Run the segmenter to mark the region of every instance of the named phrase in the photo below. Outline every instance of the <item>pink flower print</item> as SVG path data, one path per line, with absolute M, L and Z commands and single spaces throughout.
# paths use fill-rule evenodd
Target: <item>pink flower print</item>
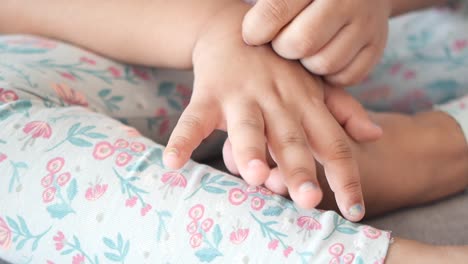
M 106 184 L 97 184 L 93 186 L 92 186 L 87 189 L 85 194 L 85 198 L 90 201 L 94 201 L 100 198 L 100 197 L 104 195 L 108 188 L 108 185 Z M 135 201 L 136 203 L 136 200 Z
M 260 193 L 265 196 L 269 196 L 273 195 L 273 192 L 268 189 L 264 187 L 259 187 L 260 189 Z
M 132 127 L 128 126 L 123 126 L 121 127 L 127 134 L 127 136 L 133 138 L 141 136 L 141 133 L 136 129 Z
M 145 151 L 146 147 L 143 143 L 135 142 L 134 142 L 130 144 L 130 149 L 134 152 L 139 153 Z
M 202 242 L 202 235 L 200 233 L 197 233 L 193 234 L 190 238 L 189 242 L 192 248 L 196 248 L 200 246 Z
M 114 144 L 114 148 L 119 149 L 124 149 L 128 147 L 129 146 L 129 142 L 127 140 L 123 139 L 117 139 Z
M 198 205 L 194 205 L 189 211 L 188 214 L 191 219 L 195 220 L 199 220 L 203 217 L 204 213 L 204 206 L 201 204 L 196 204 Z
M 53 261 L 48 260 L 47 259 L 46 264 L 55 264 Z
M 86 97 L 81 93 L 72 89 L 65 84 L 52 84 L 52 86 L 59 98 L 63 100 L 66 103 L 70 105 L 77 105 L 85 107 L 89 106 Z
M 239 205 L 243 203 L 247 198 L 248 197 L 246 193 L 242 190 L 238 188 L 234 188 L 230 190 L 228 200 L 229 198 L 230 203 L 234 205 Z
M 40 137 L 49 139 L 52 134 L 52 130 L 50 126 L 46 122 L 40 121 L 33 121 L 28 123 L 27 123 L 23 129 L 23 132 L 27 134 L 32 136 L 32 138 L 40 138 Z
M 322 226 L 321 225 L 315 218 L 308 216 L 302 216 L 297 219 L 297 225 L 303 229 L 310 230 L 320 230 Z
M 265 204 L 265 200 L 259 197 L 254 197 L 251 201 L 251 205 L 252 209 L 257 210 L 257 211 L 262 209 L 263 208 Z
M 0 88 L 0 102 L 6 103 L 10 102 L 17 101 L 19 97 L 18 96 L 16 93 L 10 90 L 5 90 L 2 88 Z
M 118 154 L 116 158 L 116 165 L 121 167 L 125 166 L 131 161 L 132 157 L 131 155 L 126 152 L 122 152 Z
M 108 142 L 102 141 L 104 142 L 99 142 L 95 147 L 93 153 L 93 157 L 98 160 L 103 160 L 114 154 L 115 150 L 113 146 Z
M 331 245 L 328 250 L 331 255 L 336 256 L 341 256 L 343 253 L 344 249 L 344 245 L 340 243 L 336 243 L 332 245 Z
M 395 75 L 398 74 L 403 67 L 403 64 L 399 63 L 397 63 L 395 64 L 390 67 L 390 73 L 391 75 Z
M 385 258 L 382 258 L 382 259 L 375 261 L 374 264 L 384 264 L 385 262 Z
M 44 203 L 48 203 L 54 200 L 56 192 L 56 188 L 54 187 L 49 187 L 43 191 L 42 198 Z
M 45 188 L 49 187 L 53 182 L 54 178 L 54 175 L 52 174 L 50 174 L 46 176 L 41 179 L 41 185 Z
M 249 233 L 249 229 L 245 228 L 247 229 L 238 228 L 238 229 L 232 232 L 231 231 L 230 237 L 230 241 L 235 244 L 240 244 L 248 237 Z
M 10 248 L 12 241 L 12 232 L 11 230 L 5 221 L 1 216 L 0 219 L 0 248 L 7 250 Z
M 59 251 L 63 249 L 65 241 L 65 237 L 63 233 L 60 230 L 53 238 L 54 241 L 56 242 L 55 245 L 56 250 Z
M 413 70 L 409 70 L 405 72 L 403 76 L 404 76 L 405 80 L 410 80 L 415 78 L 416 76 L 416 72 L 412 71 Z
M 68 172 L 64 173 L 63 173 L 58 176 L 57 180 L 57 184 L 62 187 L 66 185 L 69 181 L 71 177 L 71 174 Z
M 73 255 L 72 264 L 81 264 L 85 262 L 85 258 L 84 255 L 80 254 L 78 254 L 74 256 Z
M 372 227 L 368 226 L 365 226 L 363 229 L 365 236 L 371 239 L 376 239 L 381 236 L 381 231 Z
M 170 120 L 168 119 L 166 119 L 161 122 L 159 130 L 159 134 L 162 135 L 166 134 L 167 131 L 168 133 L 170 122 Z
M 60 157 L 58 157 L 51 159 L 48 163 L 46 169 L 51 173 L 56 173 L 60 171 L 63 167 L 65 162 L 64 158 Z
M 143 80 L 149 80 L 150 78 L 150 77 L 147 70 L 136 67 L 132 67 L 132 71 L 134 75 L 142 79 Z
M 182 95 L 184 97 L 191 97 L 192 91 L 191 89 L 184 85 L 179 84 L 179 85 L 176 86 L 176 90 L 178 94 Z
M 283 251 L 283 255 L 286 257 L 288 257 L 293 250 L 294 249 L 290 246 L 289 246 Z
M 329 264 L 341 264 L 340 258 L 338 256 L 334 256 L 330 261 Z
M 245 191 L 245 192 L 250 194 L 251 193 L 256 193 L 260 191 L 260 188 L 257 186 L 248 186 Z
M 130 207 L 130 208 L 134 207 L 138 199 L 136 196 L 135 196 L 128 198 L 126 201 L 126 207 Z
M 65 78 L 70 80 L 75 81 L 76 79 L 76 77 L 70 73 L 66 72 L 59 72 L 60 75 Z
M 142 208 L 141 208 L 140 212 L 141 216 L 145 216 L 152 208 L 153 207 L 149 204 L 147 204 Z
M 80 61 L 85 63 L 88 64 L 92 65 L 96 65 L 96 61 L 87 57 L 84 56 L 80 58 Z
M 122 76 L 120 75 L 122 75 L 120 70 L 115 67 L 112 66 L 108 68 L 108 70 L 111 74 L 113 77 L 118 78 Z
M 212 227 L 214 222 L 213 219 L 209 218 L 206 219 L 202 222 L 201 227 L 205 232 L 209 232 L 211 228 Z
M 168 113 L 166 109 L 161 107 L 162 108 L 158 108 L 156 111 L 155 115 L 156 117 L 167 116 Z
M 161 179 L 161 180 L 164 184 L 168 184 L 172 187 L 178 187 L 185 188 L 187 184 L 187 180 L 186 180 L 185 176 L 180 173 L 176 171 L 172 172 L 170 172 L 164 173 Z
M 189 234 L 195 234 L 198 229 L 198 225 L 196 220 L 193 220 L 195 221 L 191 221 L 187 226 L 186 229 Z
M 343 256 L 343 260 L 344 264 L 352 264 L 355 257 L 356 256 L 352 253 L 347 253 L 347 254 Z
M 463 50 L 468 47 L 468 40 L 464 39 L 458 39 L 460 40 L 456 40 L 453 45 L 453 50 L 457 52 L 459 52 Z
M 268 245 L 268 248 L 272 250 L 276 250 L 277 247 L 279 242 L 277 239 L 273 239 L 275 240 L 271 240 Z
M 0 153 L 0 163 L 6 160 L 7 159 L 7 155 L 3 153 Z

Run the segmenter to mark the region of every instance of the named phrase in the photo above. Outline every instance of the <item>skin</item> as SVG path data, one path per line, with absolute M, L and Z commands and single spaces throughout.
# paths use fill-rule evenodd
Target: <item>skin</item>
M 294 1 L 280 0 L 258 0 L 254 6 L 246 15 L 243 21 L 243 37 L 246 43 L 253 45 L 261 45 L 271 42 L 274 49 L 279 55 L 287 59 L 299 59 L 305 68 L 314 74 L 324 75 L 324 79 L 334 86 L 348 86 L 356 84 L 363 80 L 380 58 L 384 50 L 387 38 L 389 17 L 438 4 L 444 4 L 447 0 L 418 0 L 414 1 L 396 0 L 298 0 Z
M 235 0 L 226 0 L 176 1 L 117 0 L 112 2 L 104 1 L 78 0 L 74 1 L 46 0 L 29 1 L 23 0 L 5 0 L 0 2 L 0 33 L 28 33 L 42 35 L 63 40 L 82 46 L 109 57 L 132 63 L 175 68 L 189 68 L 193 66 L 203 73 L 203 67 L 211 68 L 208 62 L 198 68 L 193 63 L 198 59 L 195 51 L 200 39 L 210 40 L 222 37 L 222 33 L 209 27 L 213 18 L 219 19 L 219 14 Z M 460 263 L 465 249 L 454 247 L 434 247 L 409 241 L 396 239 L 395 243 L 390 246 L 387 263 L 403 263 L 415 258 L 419 261 L 450 260 L 454 263 Z M 238 12 L 238 33 L 240 39 L 240 21 L 249 8 L 236 6 L 232 13 Z M 327 102 L 336 102 L 335 95 L 340 93 L 327 95 L 327 90 L 322 95 L 317 87 L 315 91 Z M 347 114 L 335 119 L 343 121 L 344 127 L 352 127 L 352 118 Z M 226 50 L 220 49 L 215 51 L 207 50 L 208 54 L 222 56 Z M 348 112 L 338 107 L 329 107 L 332 113 Z M 317 85 L 319 82 L 315 77 L 302 77 Z M 261 47 L 259 53 L 266 54 L 272 51 Z M 212 44 L 199 44 L 208 48 L 212 48 Z M 188 23 L 174 23 L 171 21 L 185 21 L 186 18 Z M 47 12 L 36 12 L 46 6 Z M 376 160 L 375 164 L 383 164 L 384 160 Z M 372 189 L 371 180 L 365 189 Z M 346 137 L 352 149 L 354 143 Z M 277 62 L 279 58 L 273 57 L 271 62 Z M 155 34 L 148 34 L 149 27 Z M 296 66 L 288 63 L 293 71 Z M 205 74 L 213 75 L 210 71 Z M 203 80 L 202 75 L 197 78 Z M 437 252 L 445 254 L 431 254 Z M 297 74 L 302 75 L 298 69 Z M 247 91 L 254 93 L 246 87 Z M 116 26 L 120 30 L 114 30 Z M 235 35 L 234 31 L 228 31 Z

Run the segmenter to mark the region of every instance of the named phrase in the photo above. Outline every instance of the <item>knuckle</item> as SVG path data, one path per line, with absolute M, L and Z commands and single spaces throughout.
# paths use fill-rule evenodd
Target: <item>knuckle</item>
M 287 131 L 281 135 L 278 140 L 279 145 L 283 148 L 289 147 L 292 146 L 304 146 L 306 145 L 306 141 L 302 134 L 297 131 Z
M 238 126 L 241 129 L 246 129 L 262 131 L 263 133 L 263 126 L 260 120 L 252 118 L 244 118 L 239 121 Z
M 350 181 L 346 183 L 341 187 L 343 192 L 348 193 L 352 193 L 359 192 L 361 188 L 361 186 L 359 182 L 357 181 Z
M 309 169 L 305 167 L 297 167 L 293 169 L 287 174 L 292 178 L 290 179 L 298 179 L 306 177 L 311 177 L 309 176 L 313 175 L 312 170 Z
M 346 140 L 342 139 L 337 139 L 330 145 L 329 150 L 330 151 L 329 160 L 335 161 L 338 160 L 348 160 L 353 159 L 353 155 L 352 150 L 350 146 Z
M 263 10 L 263 16 L 269 20 L 269 22 L 278 23 L 286 22 L 288 15 L 290 11 L 290 6 L 288 1 L 286 0 L 266 0 L 268 1 L 263 1 L 265 5 L 265 7 Z
M 336 86 L 349 86 L 354 85 L 360 82 L 361 77 L 360 79 L 358 76 L 354 76 L 346 73 L 339 73 L 339 74 L 327 76 L 325 78 L 327 81 L 329 83 Z
M 185 129 L 190 129 L 188 130 L 197 129 L 202 129 L 202 119 L 196 115 L 192 114 L 184 114 L 182 118 L 179 121 L 180 126 L 181 126 Z
M 248 160 L 254 159 L 257 158 L 261 158 L 263 155 L 263 151 L 259 147 L 253 146 L 246 146 L 240 150 L 240 155 Z
M 194 146 L 191 139 L 189 137 L 182 135 L 178 135 L 174 136 L 174 137 L 172 141 L 174 145 L 182 147 L 188 147 L 190 148 Z

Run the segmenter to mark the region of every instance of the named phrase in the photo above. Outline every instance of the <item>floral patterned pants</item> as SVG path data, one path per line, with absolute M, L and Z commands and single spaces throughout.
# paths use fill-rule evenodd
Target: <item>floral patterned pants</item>
M 15 263 L 232 263 L 384 263 L 391 233 L 346 221 L 334 212 L 299 209 L 291 202 L 261 187 L 249 187 L 240 179 L 192 161 L 180 171 L 171 171 L 164 167 L 161 160 L 163 147 L 155 142 L 165 143 L 171 130 L 190 98 L 191 75 L 186 73 L 123 65 L 67 44 L 32 36 L 0 36 L 0 258 Z M 364 84 L 352 90 L 358 99 L 373 109 L 410 112 L 449 102 L 438 107 L 452 115 L 468 132 L 464 94 L 468 93 L 468 40 L 467 23 L 463 16 L 447 10 L 433 10 L 403 17 L 394 21 L 388 49 L 382 62 Z M 223 137 L 214 137 L 197 155 L 206 157 L 217 150 Z M 428 75 L 427 70 L 438 74 Z

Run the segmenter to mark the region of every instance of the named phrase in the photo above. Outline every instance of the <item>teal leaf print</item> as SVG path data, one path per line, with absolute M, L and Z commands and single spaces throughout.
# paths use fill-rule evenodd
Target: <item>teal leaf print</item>
M 152 165 L 153 164 L 155 164 L 162 168 L 164 168 L 164 166 L 162 162 L 162 150 L 158 148 L 152 148 L 145 152 L 144 156 L 143 156 L 137 160 L 137 162 L 131 165 L 127 166 L 126 170 L 130 172 L 142 172 Z
M 336 230 L 337 231 L 341 233 L 348 234 L 354 234 L 358 233 L 358 231 L 352 228 L 348 227 L 337 227 Z
M 111 89 L 102 89 L 98 94 L 99 97 L 109 111 L 111 112 L 120 110 L 120 108 L 117 104 L 121 102 L 125 99 L 124 98 L 123 96 L 113 96 L 111 95 L 112 91 Z
M 61 203 L 59 204 L 55 204 L 47 207 L 47 211 L 48 211 L 52 218 L 62 219 L 63 218 L 67 215 L 71 213 L 74 213 L 74 210 L 70 208 L 71 207 L 67 204 L 65 203 Z
M 162 82 L 159 86 L 158 93 L 157 95 L 161 97 L 169 97 L 172 93 L 175 88 L 175 87 L 174 83 L 170 82 Z
M 168 234 L 167 228 L 166 225 L 165 218 L 171 218 L 172 216 L 170 212 L 168 211 L 162 211 L 160 212 L 156 210 L 159 222 L 157 230 L 156 238 L 158 242 L 160 242 L 162 237 L 161 237 L 163 233 Z
M 216 248 L 218 248 L 220 243 L 222 239 L 222 233 L 219 224 L 216 224 L 214 228 L 214 230 L 212 234 L 213 238 L 213 242 L 215 243 Z
M 124 263 L 125 258 L 128 254 L 130 247 L 130 242 L 127 240 L 124 245 L 124 242 L 122 236 L 119 232 L 117 238 L 117 243 L 116 243 L 109 238 L 105 237 L 103 239 L 104 244 L 110 249 L 115 251 L 117 252 L 104 252 L 104 256 L 109 260 L 113 262 L 119 262 Z
M 7 222 L 11 229 L 13 234 L 13 243 L 16 243 L 16 250 L 20 250 L 24 248 L 26 244 L 30 241 L 32 241 L 31 246 L 31 250 L 34 251 L 36 250 L 42 237 L 50 231 L 51 227 L 41 233 L 37 235 L 33 235 L 28 227 L 26 222 L 23 217 L 17 215 L 18 222 L 11 218 L 10 217 L 6 217 Z
M 335 213 L 333 217 L 333 222 L 334 226 L 330 233 L 322 240 L 326 240 L 330 238 L 333 234 L 336 231 L 340 233 L 352 235 L 352 234 L 356 234 L 358 231 L 353 223 L 348 222 L 344 219 L 339 216 Z
M 78 192 L 77 182 L 76 179 L 73 179 L 70 183 L 67 189 L 67 196 L 69 201 L 72 201 L 76 196 Z
M 15 183 L 17 183 L 19 187 L 20 181 L 20 169 L 27 169 L 28 167 L 26 163 L 22 162 L 16 162 L 10 161 L 10 163 L 13 169 L 12 175 L 10 179 L 8 190 L 8 191 L 10 194 L 13 190 Z
M 365 263 L 361 256 L 357 256 L 356 261 L 355 259 L 355 264 L 365 264 Z
M 283 207 L 277 206 L 270 206 L 261 213 L 266 216 L 279 216 L 284 211 Z
M 61 252 L 61 255 L 66 255 L 70 254 L 75 250 L 72 248 L 65 250 Z
M 94 144 L 83 138 L 96 139 L 104 139 L 108 137 L 102 133 L 90 132 L 97 127 L 95 126 L 87 126 L 81 127 L 81 123 L 77 123 L 70 127 L 67 133 L 67 137 L 54 146 L 48 149 L 47 152 L 55 149 L 67 142 L 75 146 L 82 147 L 92 147 Z
M 214 248 L 205 248 L 195 252 L 195 254 L 199 259 L 202 262 L 210 262 L 212 261 L 217 257 L 222 255 L 220 251 Z
M 237 186 L 238 184 L 239 183 L 233 181 L 221 180 L 225 177 L 222 174 L 216 175 L 210 177 L 210 173 L 207 173 L 201 177 L 200 186 L 190 195 L 186 198 L 184 199 L 186 200 L 190 199 L 192 197 L 201 190 L 203 190 L 209 193 L 216 194 L 222 194 L 227 192 L 226 190 L 221 187 L 230 186 Z M 216 185 L 218 186 L 213 186 Z

